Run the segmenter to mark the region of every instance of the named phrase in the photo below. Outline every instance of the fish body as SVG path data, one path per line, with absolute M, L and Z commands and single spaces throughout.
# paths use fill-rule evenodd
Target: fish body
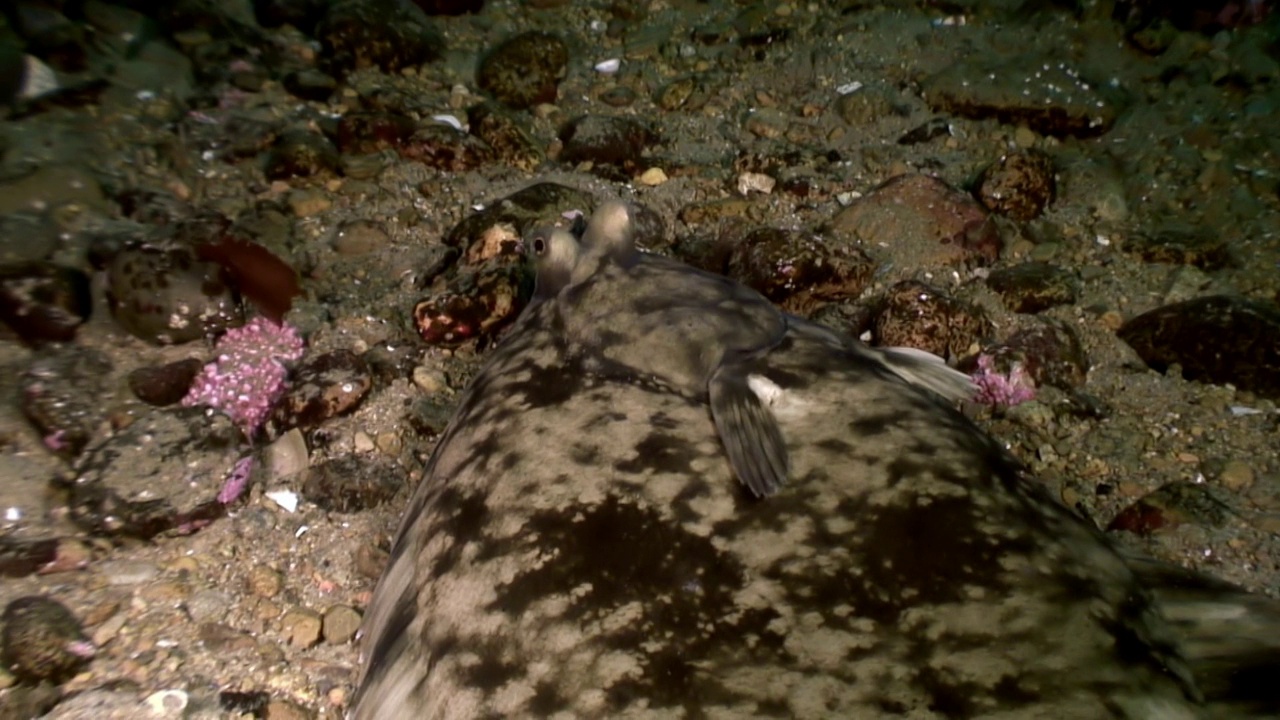
M 366 614 L 366 660 L 353 718 L 616 717 L 973 718 L 1207 718 L 1197 686 L 1172 629 L 1132 570 L 1103 536 L 1029 482 L 996 443 L 930 392 L 911 386 L 876 360 L 845 350 L 818 335 L 794 330 L 747 367 L 788 442 L 794 482 L 765 504 L 735 492 L 715 425 L 700 402 L 656 386 L 621 382 L 586 373 L 558 342 L 554 302 L 539 304 L 478 373 L 428 466 L 393 546 L 392 559 Z

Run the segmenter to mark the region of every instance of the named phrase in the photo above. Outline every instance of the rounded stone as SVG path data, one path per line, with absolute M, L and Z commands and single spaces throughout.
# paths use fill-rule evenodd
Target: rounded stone
M 33 682 L 48 681 L 58 683 L 70 678 L 94 656 L 94 647 L 84 633 L 79 621 L 66 607 L 57 601 L 43 596 L 29 596 L 16 599 L 6 607 L 3 616 L 3 663 L 20 680 Z
M 985 207 L 992 211 L 1019 221 L 1027 221 L 1039 216 L 1055 197 L 1056 185 L 1052 159 L 1045 153 L 1032 149 L 1008 153 L 985 169 L 979 180 L 977 195 Z
M 107 268 L 107 302 L 117 323 L 135 337 L 156 344 L 179 344 L 217 334 L 242 322 L 242 310 L 237 300 L 227 271 L 216 263 L 199 261 L 192 249 L 179 246 L 163 247 L 147 244 L 134 244 L 118 253 Z
M 553 103 L 556 99 L 560 80 L 565 76 L 568 60 L 568 51 L 563 41 L 554 35 L 541 32 L 526 32 L 509 39 L 496 47 L 481 61 L 477 74 L 478 86 L 500 102 L 514 109 L 526 109 L 541 103 Z

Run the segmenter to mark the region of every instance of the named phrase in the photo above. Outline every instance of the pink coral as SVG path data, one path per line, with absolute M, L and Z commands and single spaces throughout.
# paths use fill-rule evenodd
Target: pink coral
M 1021 362 L 1014 362 L 1008 373 L 1001 373 L 995 368 L 993 356 L 983 353 L 977 358 L 977 369 L 971 376 L 977 388 L 973 396 L 973 401 L 993 407 L 1010 407 L 1034 399 L 1036 392 L 1035 384 Z
M 295 361 L 302 356 L 304 344 L 296 328 L 286 323 L 278 324 L 258 316 L 242 327 L 230 330 L 214 345 L 219 357 L 215 362 L 207 364 L 196 378 L 182 402 L 184 406 L 206 405 L 226 413 L 250 438 L 255 435 L 284 391 L 286 385 L 287 369 L 283 363 Z

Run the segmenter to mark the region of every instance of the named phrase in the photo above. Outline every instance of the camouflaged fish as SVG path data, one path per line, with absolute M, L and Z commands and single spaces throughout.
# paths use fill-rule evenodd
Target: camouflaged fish
M 680 278 L 679 282 L 689 282 L 691 274 L 702 278 L 708 274 L 672 259 L 640 251 L 636 244 L 633 212 L 626 204 L 618 201 L 609 201 L 600 206 L 585 227 L 581 241 L 582 252 L 566 251 L 558 260 L 562 263 L 572 261 L 576 263 L 574 270 L 569 274 L 570 284 L 582 282 L 610 264 L 628 270 L 642 262 L 659 264 Z M 927 388 L 948 400 L 956 401 L 971 398 L 974 387 L 969 376 L 948 367 L 943 359 L 929 352 L 909 347 L 873 348 L 819 324 L 789 313 L 780 312 L 788 328 L 813 335 L 853 352 L 877 359 L 907 382 Z M 735 283 L 734 296 L 738 302 L 767 303 L 767 298 Z M 725 279 L 712 275 L 717 280 L 711 287 L 721 287 Z M 562 274 L 557 282 L 564 282 Z
M 743 367 L 753 358 L 775 347 L 789 329 L 808 334 L 838 346 L 876 358 L 907 381 L 927 387 L 952 400 L 970 396 L 972 386 L 968 377 L 947 367 L 939 357 L 914 349 L 874 350 L 807 320 L 781 312 L 760 294 L 729 278 L 708 273 L 671 259 L 638 251 L 630 211 L 622 202 L 602 204 L 586 226 L 580 248 L 568 231 L 553 229 L 536 230 L 526 242 L 537 273 L 534 302 L 559 295 L 559 315 L 566 341 L 584 360 L 587 371 L 614 377 L 657 381 L 708 404 L 736 476 L 757 498 L 775 494 L 789 475 L 786 444 L 773 417 L 752 388 Z
M 675 391 L 587 374 L 562 348 L 554 298 L 534 306 L 479 370 L 429 463 L 392 547 L 391 560 L 366 613 L 364 669 L 352 709 L 353 719 L 523 717 L 610 718 L 690 718 L 694 717 L 1176 719 L 1219 717 L 1199 686 L 1177 634 L 1138 577 L 1107 539 L 1026 479 L 996 443 L 934 395 L 904 382 L 881 362 L 794 328 L 775 347 L 748 362 L 748 375 L 789 440 L 792 486 L 766 503 L 750 502 L 734 489 L 718 433 L 703 404 Z
M 565 230 L 536 231 L 526 244 L 533 252 L 537 274 L 535 302 L 555 291 L 563 337 L 588 373 L 620 380 L 655 382 L 709 405 L 730 463 L 740 481 L 758 498 L 775 494 L 787 478 L 789 469 L 785 442 L 774 418 L 748 383 L 743 363 L 780 343 L 788 326 L 781 312 L 761 296 L 734 281 L 656 256 L 622 264 L 606 261 L 580 283 L 567 282 L 578 274 L 577 266 L 593 262 L 591 245 L 575 252 L 576 240 Z
M 1122 557 L 1103 534 L 1055 501 L 991 439 L 935 394 L 908 382 L 882 358 L 820 327 L 788 322 L 782 341 L 744 362 L 745 376 L 786 437 L 792 472 L 790 490 L 760 504 L 735 491 L 717 428 L 703 403 L 671 388 L 588 373 L 563 341 L 562 295 L 555 291 L 531 305 L 474 378 L 430 460 L 393 543 L 391 559 L 365 615 L 362 677 L 350 710 L 353 720 L 521 717 L 608 718 L 942 718 L 1167 719 L 1277 717 L 1280 613 L 1275 602 L 1148 561 Z

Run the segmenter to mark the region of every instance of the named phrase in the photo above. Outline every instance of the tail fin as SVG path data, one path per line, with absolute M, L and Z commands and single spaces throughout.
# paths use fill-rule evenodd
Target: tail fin
M 1225 582 L 1179 567 L 1146 558 L 1127 557 L 1126 562 L 1153 595 L 1159 608 L 1170 623 L 1196 681 L 1215 717 L 1258 718 L 1280 716 L 1280 601 L 1247 591 Z
M 929 352 L 909 347 L 895 347 L 893 348 L 875 348 L 874 351 L 880 354 L 886 367 L 906 382 L 930 390 L 951 402 L 970 398 L 976 389 L 971 377 L 946 365 L 943 359 Z

